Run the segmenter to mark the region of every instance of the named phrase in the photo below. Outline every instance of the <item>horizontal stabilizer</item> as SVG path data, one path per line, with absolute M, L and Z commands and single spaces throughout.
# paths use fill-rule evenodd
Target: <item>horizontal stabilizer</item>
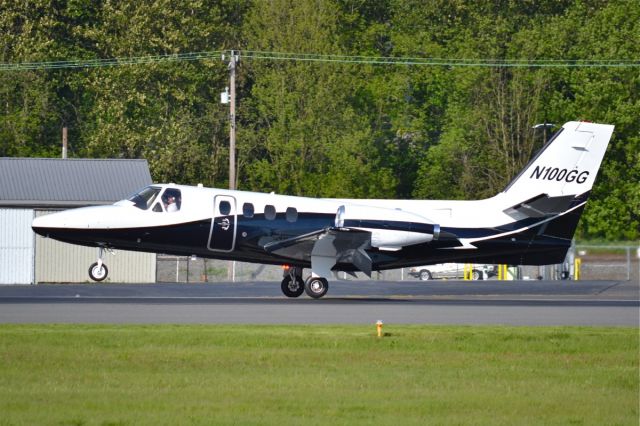
M 505 213 L 516 219 L 522 219 L 527 217 L 534 218 L 542 218 L 551 215 L 560 214 L 566 211 L 574 205 L 574 201 L 578 198 L 572 195 L 551 197 L 546 194 L 541 194 L 504 210 Z

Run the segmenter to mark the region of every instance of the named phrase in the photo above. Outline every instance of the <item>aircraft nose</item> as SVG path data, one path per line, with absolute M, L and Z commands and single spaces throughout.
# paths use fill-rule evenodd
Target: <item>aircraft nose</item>
M 71 240 L 88 235 L 94 230 L 104 228 L 109 228 L 109 220 L 116 217 L 120 207 L 110 206 L 99 206 L 78 208 L 44 215 L 35 218 L 32 222 L 32 230 L 36 233 L 43 236 L 61 240 Z
M 35 218 L 32 222 L 32 229 L 42 235 L 43 230 L 59 231 L 72 230 L 93 230 L 117 228 L 122 228 L 124 223 L 134 226 L 140 223 L 144 223 L 146 216 L 135 215 L 141 210 L 128 206 L 116 205 L 105 205 L 103 206 L 96 206 L 77 208 L 54 213 Z
M 58 229 L 62 229 L 67 227 L 68 220 L 68 216 L 67 212 L 59 212 L 36 217 L 32 222 L 32 230 L 38 234 L 43 236 L 47 236 L 52 230 Z
M 32 222 L 32 228 L 35 230 L 48 227 L 53 227 L 57 224 L 58 220 L 54 216 L 57 214 L 52 214 L 41 216 L 34 218 Z

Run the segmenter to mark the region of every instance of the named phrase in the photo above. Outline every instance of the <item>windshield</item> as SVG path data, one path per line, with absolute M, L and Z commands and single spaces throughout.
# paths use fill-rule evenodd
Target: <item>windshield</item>
M 148 186 L 150 187 L 146 187 L 137 193 L 131 196 L 128 200 L 134 202 L 135 206 L 143 210 L 148 209 L 153 203 L 157 196 L 162 189 L 154 187 Z

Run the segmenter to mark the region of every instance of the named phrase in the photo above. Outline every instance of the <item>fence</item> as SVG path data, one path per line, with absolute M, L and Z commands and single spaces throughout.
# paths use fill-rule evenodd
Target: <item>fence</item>
M 282 281 L 283 273 L 281 266 L 266 265 L 189 257 L 157 255 L 157 282 L 180 282 L 185 283 L 208 282 L 221 282 L 238 281 L 245 282 L 268 281 Z M 407 275 L 407 270 L 397 269 L 372 273 L 372 279 L 398 281 L 412 278 Z M 343 273 L 339 273 L 340 279 L 353 279 L 352 277 Z M 360 279 L 369 279 L 363 274 L 359 274 Z
M 576 258 L 580 259 L 581 266 L 580 271 L 580 279 L 591 280 L 615 280 L 640 281 L 640 247 L 636 246 L 622 246 L 586 245 L 577 245 L 575 253 Z
M 524 266 L 517 268 L 509 268 L 511 275 L 523 279 L 542 279 L 549 280 L 574 279 L 576 275 L 576 263 L 580 263 L 579 278 L 583 280 L 634 280 L 640 282 L 640 247 L 633 246 L 577 245 L 573 257 L 570 253 L 565 264 L 538 266 Z M 280 281 L 283 275 L 281 267 L 276 266 L 198 258 L 157 255 L 157 282 L 219 282 L 240 281 L 244 282 L 267 281 Z M 371 279 L 393 281 L 416 280 L 408 274 L 408 268 L 377 272 L 373 271 Z M 339 273 L 340 279 L 355 279 L 345 273 Z M 358 274 L 360 279 L 369 279 L 363 274 Z

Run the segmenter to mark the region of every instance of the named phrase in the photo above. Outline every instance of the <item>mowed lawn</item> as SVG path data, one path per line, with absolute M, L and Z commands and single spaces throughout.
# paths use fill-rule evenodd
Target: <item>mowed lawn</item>
M 517 327 L 465 327 L 384 325 L 385 336 L 377 339 L 374 325 L 364 326 L 269 326 L 195 325 L 191 326 L 47 325 L 0 325 L 0 425 L 15 424 L 35 425 L 216 424 L 482 424 L 639 425 L 639 328 Z

